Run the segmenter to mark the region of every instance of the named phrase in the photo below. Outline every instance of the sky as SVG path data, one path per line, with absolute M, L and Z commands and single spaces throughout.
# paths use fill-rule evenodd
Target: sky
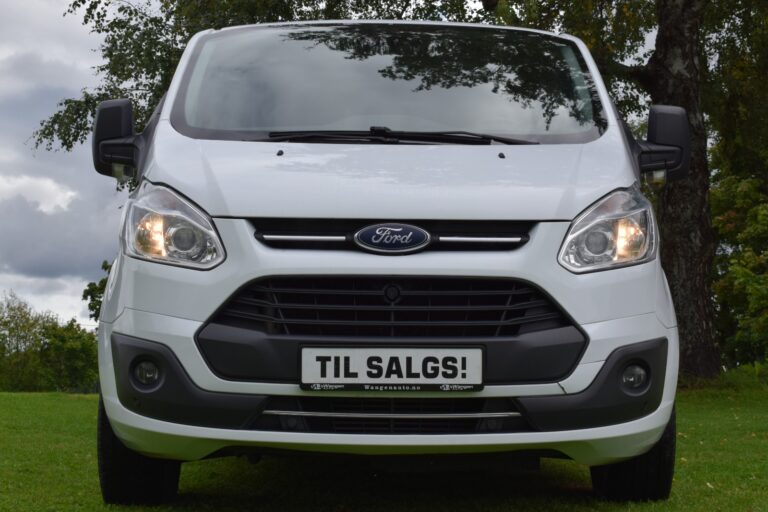
M 95 51 L 101 39 L 82 26 L 80 15 L 63 15 L 69 2 L 65 0 L 3 0 L 3 15 L 0 19 L 0 295 L 12 290 L 39 311 L 49 310 L 66 320 L 74 317 L 88 328 L 95 326 L 81 297 L 85 284 L 105 276 L 100 267 L 103 260 L 112 261 L 117 253 L 120 209 L 125 200 L 125 192 L 116 192 L 114 179 L 97 175 L 92 166 L 89 145 L 84 145 L 71 152 L 35 150 L 30 137 L 41 121 L 51 115 L 62 98 L 79 97 L 81 88 L 95 85 L 99 81 L 92 68 L 100 63 L 100 55 Z

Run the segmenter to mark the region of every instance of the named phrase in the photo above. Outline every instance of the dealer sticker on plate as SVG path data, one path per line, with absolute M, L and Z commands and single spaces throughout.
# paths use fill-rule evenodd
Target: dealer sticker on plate
M 303 347 L 301 354 L 301 388 L 311 390 L 335 391 L 344 390 L 386 391 L 472 391 L 482 389 L 483 354 L 481 348 L 352 348 Z

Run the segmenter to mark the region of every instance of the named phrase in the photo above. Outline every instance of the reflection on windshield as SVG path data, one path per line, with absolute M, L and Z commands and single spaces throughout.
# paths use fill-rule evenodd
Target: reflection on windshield
M 413 91 L 429 90 L 433 88 L 473 87 L 483 84 L 491 85 L 493 94 L 506 94 L 509 100 L 528 108 L 539 108 L 548 126 L 560 108 L 566 108 L 569 116 L 582 125 L 594 123 L 594 107 L 600 103 L 592 95 L 591 77 L 582 68 L 569 44 L 533 33 L 518 33 L 498 30 L 492 31 L 474 29 L 471 38 L 464 31 L 423 28 L 419 30 L 398 31 L 382 30 L 372 25 L 341 26 L 329 31 L 303 30 L 287 33 L 286 38 L 322 44 L 333 50 L 345 52 L 350 59 L 364 60 L 380 55 L 392 56 L 392 63 L 378 71 L 381 75 L 392 80 L 417 80 L 421 83 Z
M 563 39 L 526 31 L 451 26 L 358 24 L 244 28 L 214 34 L 198 48 L 174 109 L 173 124 L 188 135 L 210 138 L 257 138 L 272 130 L 366 130 L 371 126 L 388 126 L 395 130 L 431 131 L 464 130 L 550 142 L 585 142 L 597 138 L 606 126 L 591 77 L 575 45 Z

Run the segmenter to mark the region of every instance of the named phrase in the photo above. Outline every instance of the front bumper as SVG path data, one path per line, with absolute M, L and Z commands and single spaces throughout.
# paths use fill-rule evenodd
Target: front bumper
M 227 246 L 228 258 L 220 267 L 204 273 L 119 257 L 110 276 L 99 332 L 99 358 L 102 392 L 107 412 L 116 434 L 132 449 L 151 456 L 184 460 L 199 459 L 229 448 L 281 449 L 360 454 L 406 454 L 495 452 L 523 450 L 554 450 L 585 464 L 603 464 L 638 455 L 648 450 L 659 438 L 670 417 L 674 402 L 678 360 L 677 330 L 666 284 L 658 262 L 588 275 L 569 274 L 554 259 L 568 223 L 541 223 L 531 235 L 531 242 L 517 251 L 494 253 L 417 254 L 406 258 L 386 258 L 370 254 L 330 252 L 309 255 L 304 251 L 279 251 L 259 245 L 245 221 L 219 219 L 215 222 Z M 555 381 L 487 385 L 482 391 L 452 394 L 459 397 L 512 399 L 530 419 L 530 429 L 516 432 L 469 434 L 345 434 L 244 429 L 263 406 L 264 397 L 340 396 L 361 397 L 361 392 L 314 392 L 301 390 L 297 383 L 227 380 L 213 372 L 196 346 L 195 337 L 210 315 L 242 284 L 263 276 L 326 273 L 333 268 L 335 273 L 402 275 L 470 275 L 483 268 L 483 275 L 516 278 L 534 282 L 558 301 L 590 341 L 572 372 Z M 120 393 L 121 358 L 113 354 L 113 338 L 121 335 L 150 342 L 178 365 L 179 382 L 171 397 L 152 404 L 146 397 Z M 655 374 L 660 387 L 642 404 L 621 398 L 619 407 L 602 407 L 589 393 L 617 386 L 600 382 L 616 378 L 610 370 L 620 364 L 607 363 L 626 347 L 652 340 L 667 340 Z M 446 393 L 420 392 L 406 396 L 445 398 Z M 220 409 L 204 410 L 210 398 Z M 399 396 L 385 391 L 376 396 Z
M 322 393 L 301 390 L 298 385 L 219 380 L 208 368 L 192 342 L 197 323 L 130 310 L 124 313 L 116 324 L 101 324 L 99 332 L 102 393 L 109 418 L 118 436 L 132 449 L 152 456 L 185 460 L 199 459 L 229 448 L 264 448 L 358 454 L 481 453 L 526 450 L 553 450 L 584 464 L 603 464 L 642 454 L 658 440 L 670 416 L 674 402 L 677 364 L 677 331 L 665 328 L 651 315 L 584 326 L 591 339 L 591 345 L 618 338 L 608 334 L 615 331 L 625 336 L 639 336 L 650 332 L 663 333 L 659 340 L 643 343 L 622 343 L 601 361 L 581 364 L 567 379 L 557 383 L 487 386 L 482 391 L 458 394 L 465 397 L 483 398 L 506 397 L 514 399 L 531 423 L 530 430 L 502 433 L 414 435 L 340 434 L 254 430 L 248 428 L 265 405 L 267 396 L 364 396 L 359 392 Z M 148 395 L 128 389 L 126 370 L 134 354 L 147 351 L 147 344 L 173 363 L 179 381 L 168 381 L 170 394 L 157 400 L 148 400 Z M 617 389 L 615 369 L 622 367 L 623 362 L 649 347 L 653 346 L 652 363 L 656 386 L 639 401 L 616 395 L 595 399 L 594 394 L 604 389 L 612 393 Z M 118 334 L 130 329 L 148 339 L 161 340 L 149 343 Z M 127 341 L 121 349 L 123 355 L 115 358 L 113 339 Z M 417 396 L 446 398 L 446 393 L 415 393 Z M 187 334 L 166 332 L 186 326 Z M 596 338 L 598 331 L 607 337 Z
M 208 392 L 195 386 L 172 351 L 162 344 L 114 333 L 111 337 L 112 356 L 115 369 L 117 394 L 121 404 L 132 412 L 163 421 L 190 425 L 241 430 L 285 430 L 283 421 L 264 423 L 262 415 L 272 398 L 265 395 Z M 614 351 L 608 358 L 592 384 L 582 392 L 569 395 L 538 397 L 522 397 L 513 399 L 515 411 L 521 411 L 523 420 L 513 425 L 514 430 L 546 431 L 569 430 L 606 426 L 637 419 L 650 413 L 660 406 L 664 388 L 668 343 L 666 337 L 625 346 Z M 622 391 L 619 381 L 622 370 L 629 364 L 641 362 L 649 371 L 651 377 L 649 385 L 642 394 L 628 394 Z M 160 368 L 161 380 L 154 386 L 143 386 L 132 377 L 132 370 L 137 361 L 151 361 Z M 311 424 L 303 422 L 291 425 L 290 430 L 312 432 Z M 492 428 L 486 425 L 481 430 L 492 433 Z M 495 430 L 506 430 L 501 421 Z M 295 412 L 304 412 L 300 406 Z M 478 419 L 478 427 L 484 424 Z M 453 395 L 449 392 L 444 399 Z

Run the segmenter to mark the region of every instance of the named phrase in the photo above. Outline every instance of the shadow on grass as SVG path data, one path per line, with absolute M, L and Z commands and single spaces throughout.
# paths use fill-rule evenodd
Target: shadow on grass
M 292 457 L 288 458 L 266 458 L 256 466 L 243 459 L 227 459 L 189 463 L 184 466 L 179 497 L 173 506 L 175 510 L 253 510 L 286 512 L 295 510 L 372 511 L 384 510 L 441 511 L 547 509 L 591 509 L 599 503 L 592 498 L 588 470 L 571 462 L 545 460 L 540 470 L 527 470 L 495 464 L 490 468 L 474 465 L 462 468 L 454 462 L 441 461 L 419 464 L 407 459 L 389 463 L 375 458 L 352 458 L 332 459 L 317 457 Z

